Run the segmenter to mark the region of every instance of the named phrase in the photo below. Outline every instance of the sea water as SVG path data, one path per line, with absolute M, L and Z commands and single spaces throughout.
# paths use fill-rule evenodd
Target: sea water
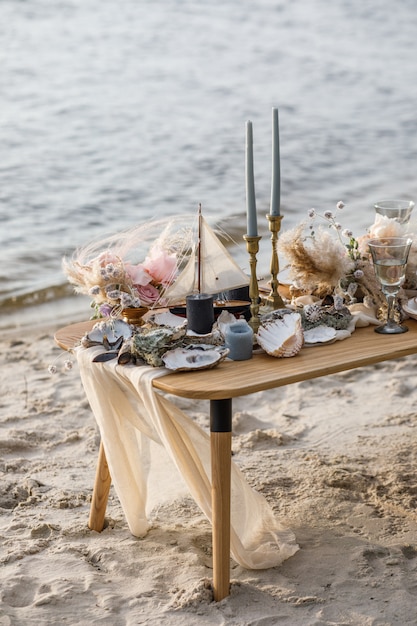
M 61 269 L 61 258 L 88 241 L 151 219 L 185 213 L 195 214 L 201 201 L 207 221 L 226 230 L 237 243 L 233 252 L 242 268 L 250 270 L 242 236 L 246 231 L 244 163 L 246 119 L 253 120 L 255 185 L 260 235 L 259 274 L 267 274 L 271 248 L 265 216 L 269 209 L 271 177 L 271 109 L 278 106 L 280 126 L 282 231 L 305 219 L 310 208 L 320 211 L 333 210 L 340 199 L 347 204 L 338 220 L 359 236 L 373 220 L 373 202 L 389 197 L 417 198 L 417 135 L 415 41 L 417 17 L 414 0 L 298 0 L 292 3 L 287 0 L 213 0 L 209 2 L 179 0 L 2 0 L 0 7 L 1 138 L 0 143 L 0 283 L 1 327 L 9 327 L 42 319 L 52 312 L 79 306 L 89 315 L 88 297 L 63 298 L 71 293 Z

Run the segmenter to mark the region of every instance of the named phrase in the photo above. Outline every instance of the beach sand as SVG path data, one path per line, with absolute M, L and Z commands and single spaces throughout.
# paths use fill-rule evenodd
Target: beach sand
M 55 345 L 52 337 L 57 326 L 42 327 L 4 332 L 1 339 L 0 462 L 0 625 L 98 624 L 116 626 L 141 624 L 152 625 L 326 626 L 417 625 L 417 441 L 417 357 L 409 357 L 234 400 L 234 460 L 242 469 L 249 483 L 266 497 L 279 518 L 294 531 L 301 549 L 281 566 L 266 570 L 246 570 L 231 560 L 231 595 L 217 604 L 212 599 L 211 528 L 173 469 L 170 489 L 160 490 L 156 473 L 151 485 L 150 503 L 152 527 L 145 538 L 132 537 L 112 487 L 108 506 L 106 527 L 101 534 L 88 530 L 87 522 L 100 438 L 75 365 L 70 371 L 62 371 L 66 356 Z M 208 403 L 178 399 L 178 403 L 204 427 L 208 428 Z M 49 375 L 48 366 L 60 355 L 57 375 Z

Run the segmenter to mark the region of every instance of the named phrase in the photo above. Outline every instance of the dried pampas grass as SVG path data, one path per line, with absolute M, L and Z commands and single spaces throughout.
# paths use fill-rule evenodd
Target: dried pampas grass
M 307 227 L 305 221 L 296 227 L 283 233 L 279 240 L 280 250 L 288 263 L 290 277 L 297 287 L 320 297 L 331 294 L 343 278 L 354 270 L 354 262 L 349 256 L 344 245 L 326 230 L 319 228 L 314 235 L 304 233 Z

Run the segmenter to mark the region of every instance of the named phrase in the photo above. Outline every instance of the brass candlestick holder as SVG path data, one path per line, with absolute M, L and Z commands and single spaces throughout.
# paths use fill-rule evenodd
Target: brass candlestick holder
M 278 234 L 281 224 L 282 216 L 278 215 L 278 216 L 267 214 L 267 218 L 269 223 L 269 229 L 271 233 L 272 253 L 270 268 L 271 276 L 271 290 L 268 296 L 264 298 L 265 304 L 274 310 L 284 308 L 284 303 L 278 291 L 279 282 L 277 278 L 279 271 L 279 264 L 277 247 L 278 239 Z
M 255 333 L 258 331 L 260 322 L 259 321 L 259 295 L 258 282 L 256 272 L 257 260 L 256 256 L 259 250 L 259 242 L 261 238 L 260 236 L 253 236 L 243 235 L 243 237 L 246 242 L 247 250 L 250 256 L 249 260 L 251 272 L 249 290 L 249 296 L 251 300 L 250 310 L 251 312 L 251 316 L 249 323 Z

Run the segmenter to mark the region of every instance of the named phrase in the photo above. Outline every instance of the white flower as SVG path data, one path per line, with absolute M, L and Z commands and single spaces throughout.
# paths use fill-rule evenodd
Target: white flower
M 129 307 L 133 306 L 133 299 L 131 295 L 125 292 L 121 292 L 120 295 L 120 301 L 122 306 L 125 307 Z
M 58 373 L 56 372 L 58 371 L 56 366 L 54 365 L 50 365 L 48 368 L 48 372 L 53 375 L 54 374 Z
M 334 217 L 332 212 L 330 211 L 326 211 L 324 214 L 324 218 L 328 220 L 332 220 Z
M 316 215 L 316 210 L 313 208 L 311 208 L 308 213 L 308 215 L 310 218 L 314 218 Z
M 343 209 L 345 205 L 342 201 L 339 201 L 336 206 L 337 209 Z
M 64 368 L 66 371 L 70 371 L 71 370 L 73 366 L 73 362 L 69 359 L 68 359 L 64 361 Z
M 342 231 L 342 235 L 347 238 L 351 238 L 353 235 L 352 231 L 348 229 L 345 229 Z
M 336 222 L 334 224 L 335 229 L 339 231 L 342 229 L 342 225 L 340 223 Z

